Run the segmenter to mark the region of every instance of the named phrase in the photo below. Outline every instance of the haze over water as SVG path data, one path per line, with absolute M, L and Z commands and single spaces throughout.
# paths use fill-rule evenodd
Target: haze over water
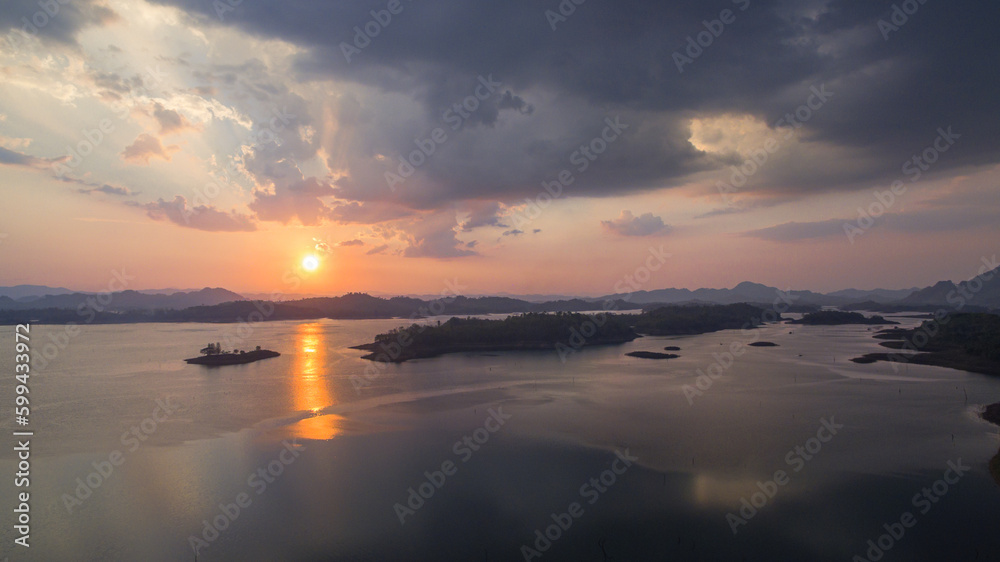
M 733 341 L 750 342 L 739 330 L 676 338 L 645 337 L 624 345 L 588 348 L 561 361 L 555 351 L 451 355 L 393 365 L 364 388 L 351 383 L 369 364 L 350 348 L 400 324 L 396 321 L 277 322 L 258 325 L 247 343 L 281 351 L 281 358 L 214 370 L 181 362 L 230 328 L 216 325 L 157 324 L 89 326 L 33 380 L 33 514 L 31 560 L 195 560 L 189 541 L 242 492 L 251 502 L 199 555 L 198 560 L 522 560 L 522 550 L 575 501 L 584 511 L 544 552 L 542 560 L 851 560 L 909 510 L 918 521 L 886 554 L 886 560 L 988 560 L 1000 548 L 998 487 L 985 468 L 997 451 L 996 428 L 977 418 L 978 407 L 995 399 L 995 379 L 954 370 L 913 365 L 894 373 L 890 364 L 856 365 L 847 359 L 880 349 L 866 326 L 764 326 L 759 337 L 781 347 L 750 348 L 690 403 L 684 391 Z M 781 469 L 790 479 L 734 536 L 726 519 Z M 959 460 L 972 468 L 924 514 L 910 500 Z M 401 524 L 395 508 L 449 460 L 456 471 Z M 125 460 L 68 514 L 64 498 L 117 449 Z M 788 462 L 793 449 L 816 437 L 824 419 L 844 426 L 807 461 Z M 159 401 L 174 410 L 132 451 L 122 435 L 154 414 Z M 581 487 L 615 466 L 616 453 L 639 458 L 600 493 L 583 495 Z M 679 360 L 653 361 L 625 357 L 630 350 L 657 351 L 670 344 L 681 347 Z M 496 428 L 475 451 L 454 445 L 482 428 Z M 247 478 L 269 464 L 282 469 L 271 483 Z M 36 342 L 64 329 L 57 326 L 34 326 Z M 14 473 L 13 451 L 3 450 L 0 471 Z M 502 425 L 487 423 L 492 411 L 508 418 Z M 0 364 L 13 365 L 10 349 L 2 348 Z M 3 544 L 12 544 L 11 529 L 4 528 Z

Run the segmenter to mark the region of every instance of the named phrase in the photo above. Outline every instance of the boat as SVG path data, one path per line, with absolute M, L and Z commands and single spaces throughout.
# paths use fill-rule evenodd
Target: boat
M 201 356 L 183 360 L 189 364 L 194 364 L 210 366 L 218 366 L 244 364 L 266 359 L 280 356 L 280 353 L 270 350 L 263 349 L 258 345 L 256 349 L 249 351 L 243 350 L 223 351 L 218 343 L 214 344 L 211 343 L 200 351 Z

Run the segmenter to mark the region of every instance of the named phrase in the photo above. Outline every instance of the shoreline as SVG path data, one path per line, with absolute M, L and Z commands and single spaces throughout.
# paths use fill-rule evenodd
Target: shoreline
M 451 353 L 509 351 L 556 351 L 556 346 L 562 342 L 539 341 L 533 342 L 454 344 L 435 347 L 427 347 L 407 346 L 394 356 L 383 348 L 383 343 L 375 342 L 353 346 L 349 348 L 372 352 L 361 357 L 361 359 L 386 363 L 402 363 L 409 360 L 416 359 L 432 358 Z M 607 345 L 618 345 L 632 341 L 642 336 L 637 335 L 624 338 L 607 338 L 599 340 L 587 341 L 580 347 L 589 347 Z
M 993 376 L 1000 376 L 1000 355 L 989 351 L 996 349 L 997 330 L 1000 326 L 1000 319 L 991 315 L 977 314 L 958 314 L 948 317 L 948 321 L 940 321 L 932 331 L 927 322 L 916 328 L 910 329 L 892 328 L 880 331 L 873 335 L 873 339 L 878 340 L 881 347 L 898 350 L 894 353 L 870 353 L 851 359 L 854 363 L 865 364 L 880 361 L 900 362 L 943 367 Z M 924 341 L 917 344 L 919 336 L 923 336 Z
M 859 364 L 870 364 L 878 362 L 904 363 L 940 367 L 992 376 L 1000 376 L 1000 363 L 965 354 L 959 351 L 932 351 L 917 353 L 884 353 L 880 352 L 870 353 L 851 359 L 852 362 Z

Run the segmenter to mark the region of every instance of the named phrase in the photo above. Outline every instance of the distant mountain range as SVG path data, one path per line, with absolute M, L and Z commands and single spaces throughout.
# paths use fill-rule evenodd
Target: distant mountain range
M 0 287 L 0 297 L 5 297 L 15 300 L 35 298 L 41 297 L 47 295 L 57 295 L 70 294 L 75 292 L 69 289 L 60 287 L 51 287 L 36 285 L 18 285 L 10 287 Z
M 98 294 L 75 292 L 61 288 L 20 285 L 22 286 L 0 288 L 0 310 L 22 310 L 55 308 L 60 309 L 76 309 L 81 306 L 86 306 L 89 301 L 99 303 L 95 310 L 101 309 L 116 312 L 135 310 L 173 309 L 178 310 L 196 306 L 209 306 L 243 299 L 242 295 L 220 288 L 206 288 L 196 291 L 167 294 L 152 294 L 131 290 L 113 293 L 106 303 L 98 300 Z M 44 296 L 39 296 L 39 292 L 45 292 Z
M 458 297 L 442 300 L 402 297 L 382 298 L 363 293 L 351 293 L 337 297 L 312 297 L 274 303 L 246 299 L 242 295 L 220 288 L 158 293 L 131 290 L 119 292 L 101 300 L 93 293 L 74 292 L 68 289 L 29 285 L 0 288 L 0 323 L 18 322 L 25 318 L 24 310 L 37 322 L 79 322 L 81 306 L 97 322 L 136 322 L 151 321 L 174 322 L 235 322 L 255 311 L 269 310 L 265 317 L 270 320 L 322 318 L 414 318 L 438 315 L 470 315 L 533 312 L 580 312 L 610 309 L 622 311 L 653 308 L 668 304 L 724 304 L 747 303 L 770 306 L 784 294 L 775 287 L 744 281 L 731 289 L 663 289 L 614 294 L 598 298 L 566 298 L 537 302 L 538 295 L 516 298 L 508 296 Z M 837 307 L 847 310 L 897 311 L 912 310 L 932 311 L 937 308 L 966 311 L 1000 309 L 1000 267 L 975 279 L 958 283 L 944 280 L 929 287 L 898 290 L 885 289 L 863 290 L 849 289 L 825 294 L 808 291 L 789 291 L 792 303 L 800 307 Z M 97 307 L 87 307 L 87 302 L 96 303 Z
M 1000 307 L 1000 268 L 992 272 L 992 278 L 986 281 L 975 279 L 956 284 L 950 281 L 942 281 L 932 286 L 916 291 L 899 301 L 900 304 L 909 305 L 933 305 L 945 303 L 951 306 L 965 305 L 995 307 Z
M 668 304 L 694 302 L 701 303 L 731 304 L 740 302 L 759 303 L 773 303 L 780 293 L 777 288 L 750 282 L 743 282 L 730 289 L 702 289 L 692 290 L 675 288 L 633 292 L 630 297 L 625 293 L 606 295 L 603 299 L 622 299 L 629 298 L 630 302 L 645 303 L 663 303 Z M 789 300 L 798 305 L 837 306 L 863 301 L 871 301 L 879 303 L 888 303 L 901 300 L 918 289 L 899 290 L 877 289 L 868 291 L 849 289 L 827 294 L 817 293 L 810 291 L 788 291 L 792 296 Z

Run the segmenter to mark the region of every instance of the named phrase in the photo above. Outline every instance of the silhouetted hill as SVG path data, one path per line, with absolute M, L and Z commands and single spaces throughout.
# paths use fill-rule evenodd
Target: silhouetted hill
M 285 303 L 291 306 L 320 311 L 323 315 L 332 318 L 416 318 L 437 315 L 450 315 L 454 316 L 538 312 L 577 312 L 601 310 L 603 305 L 581 299 L 537 303 L 505 297 L 480 297 L 472 298 L 460 296 L 445 299 L 425 300 L 409 297 L 395 297 L 388 299 L 372 296 L 365 293 L 351 293 L 338 297 L 308 298 Z M 618 301 L 614 303 L 614 310 L 637 310 L 640 305 Z
M 759 303 L 773 303 L 784 292 L 774 287 L 752 282 L 743 282 L 730 289 L 713 289 L 703 288 L 695 290 L 673 288 L 607 295 L 596 300 L 621 299 L 634 303 L 645 304 L 661 303 L 666 304 L 696 303 L 731 304 L 752 302 Z M 801 305 L 834 306 L 848 303 L 849 299 L 821 294 L 810 291 L 790 291 L 792 303 Z
M 863 311 L 887 313 L 921 312 L 932 313 L 942 310 L 949 311 L 953 309 L 953 306 L 945 304 L 911 304 L 889 303 L 882 303 L 871 301 L 867 301 L 839 306 L 839 309 L 846 311 Z M 967 305 L 962 308 L 962 312 L 990 312 L 989 307 L 972 305 Z
M 963 309 L 967 306 L 994 308 L 1000 307 L 1000 267 L 972 279 L 956 284 L 950 281 L 941 281 L 932 286 L 917 291 L 898 302 L 905 305 L 937 305 L 946 306 L 956 310 Z
M 435 315 L 458 316 L 544 312 L 587 312 L 607 309 L 621 311 L 644 309 L 648 311 L 671 305 L 727 305 L 744 303 L 768 309 L 790 297 L 792 304 L 783 303 L 787 312 L 811 312 L 822 306 L 835 306 L 847 310 L 865 310 L 891 312 L 948 310 L 985 311 L 1000 307 L 1000 271 L 999 267 L 988 281 L 979 278 L 956 285 L 947 280 L 917 291 L 876 289 L 871 291 L 849 289 L 825 295 L 809 291 L 792 291 L 785 293 L 767 285 L 745 281 L 729 289 L 662 289 L 610 295 L 597 299 L 581 298 L 536 302 L 505 296 L 458 297 L 432 300 L 409 297 L 382 298 L 363 293 L 351 293 L 337 297 L 314 297 L 278 303 L 269 319 L 337 318 L 342 319 L 417 318 Z M 219 306 L 233 301 L 250 302 L 239 294 L 218 287 L 168 294 L 152 294 L 148 291 L 126 290 L 109 296 L 35 285 L 0 288 L 0 323 L 15 323 L 27 318 L 56 323 L 77 322 L 84 316 L 91 322 L 144 322 L 153 321 L 234 322 L 240 314 L 246 315 L 253 305 Z M 897 302 L 890 299 L 905 293 L 910 293 Z
M 905 304 L 922 305 L 947 303 L 947 299 L 949 295 L 957 293 L 957 286 L 950 281 L 941 281 L 932 286 L 919 290 L 904 298 L 900 302 L 900 304 Z
M 74 293 L 58 295 L 51 295 L 25 300 L 14 301 L 0 299 L 0 309 L 15 310 L 48 309 L 70 309 L 75 310 L 81 307 L 87 307 L 89 302 L 97 304 L 89 306 L 93 310 L 117 311 L 167 309 L 183 309 L 195 306 L 215 305 L 230 301 L 243 300 L 242 295 L 220 288 L 206 288 L 195 292 L 151 295 L 131 290 L 102 295 L 82 293 Z
M 55 295 L 70 294 L 75 291 L 60 287 L 51 287 L 39 285 L 17 285 L 8 287 L 0 287 L 0 297 L 8 297 L 13 300 L 17 300 L 34 297 L 42 297 L 46 295 Z
M 848 289 L 827 293 L 828 296 L 846 299 L 855 302 L 861 302 L 866 301 L 880 303 L 890 303 L 899 301 L 919 290 L 919 286 L 914 288 L 897 290 L 885 289 L 864 290 Z

